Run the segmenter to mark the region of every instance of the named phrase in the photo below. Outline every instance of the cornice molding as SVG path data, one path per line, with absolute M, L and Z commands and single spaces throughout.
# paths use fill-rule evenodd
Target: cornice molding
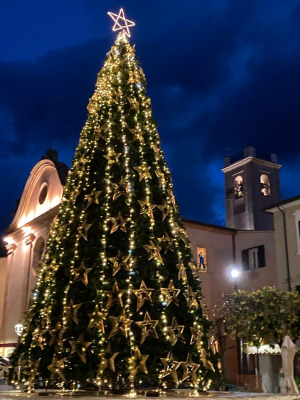
M 280 211 L 280 209 L 288 209 L 296 206 L 300 206 L 300 199 L 296 200 L 282 204 L 279 203 L 278 206 L 272 206 L 269 208 L 264 210 L 267 212 L 271 213 L 275 213 Z M 293 215 L 295 214 L 294 212 Z
M 28 223 L 22 227 L 19 228 L 14 231 L 9 233 L 8 237 L 16 243 L 18 243 L 24 240 L 29 234 L 33 234 L 36 238 L 38 236 L 38 232 L 44 227 L 46 223 L 51 223 L 54 218 L 58 213 L 59 207 L 61 205 L 57 205 Z
M 9 255 L 13 253 L 17 247 L 18 246 L 14 243 L 11 243 L 5 246 L 7 251 L 7 255 Z
M 240 167 L 251 162 L 264 166 L 271 167 L 276 169 L 280 169 L 282 165 L 268 161 L 257 158 L 250 156 L 246 158 L 238 161 L 222 169 L 222 173 L 223 171 L 225 173 Z

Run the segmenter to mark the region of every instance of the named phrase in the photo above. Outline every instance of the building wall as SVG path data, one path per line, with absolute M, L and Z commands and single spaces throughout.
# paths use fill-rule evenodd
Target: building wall
M 7 258 L 5 257 L 1 257 L 0 260 L 0 330 L 3 323 L 5 323 L 5 321 L 3 319 L 3 312 L 4 302 L 5 290 L 7 271 Z M 0 351 L 0 356 L 2 356 L 1 352 L 1 348 Z
M 202 283 L 202 290 L 205 300 L 205 302 L 209 310 L 213 310 L 213 308 L 222 296 L 222 294 L 231 292 L 232 288 L 232 282 L 230 278 L 230 270 L 234 264 L 232 239 L 234 232 L 230 230 L 212 228 L 186 222 L 185 225 L 190 242 L 191 241 L 194 259 L 197 260 L 197 247 L 206 248 L 207 250 L 207 272 L 200 272 L 200 276 Z
M 238 289 L 243 289 L 248 291 L 260 289 L 265 286 L 277 286 L 276 256 L 274 251 L 275 243 L 274 231 L 237 231 L 230 229 L 224 229 L 203 224 L 185 222 L 185 226 L 192 245 L 194 259 L 197 260 L 197 248 L 207 248 L 207 272 L 199 272 L 202 283 L 202 292 L 204 296 L 204 300 L 209 310 L 212 320 L 214 315 L 214 306 L 220 304 L 224 301 L 224 296 L 232 292 L 235 284 Z M 263 245 L 265 248 L 265 256 L 266 266 L 258 269 L 245 271 L 242 270 L 242 250 L 257 247 Z M 236 342 L 229 341 L 225 359 L 226 376 L 229 382 L 236 383 L 237 376 L 239 373 L 238 352 Z M 238 278 L 232 279 L 230 272 L 234 268 L 242 271 Z
M 23 320 L 24 312 L 27 310 L 29 301 L 32 295 L 32 290 L 36 282 L 36 269 L 44 251 L 51 224 L 58 211 L 59 205 L 63 191 L 63 188 L 56 168 L 54 162 L 49 159 L 43 159 L 35 165 L 29 177 L 22 195 L 18 209 L 14 218 L 8 229 L 8 236 L 5 238 L 7 251 L 7 275 L 4 292 L 2 318 L 2 325 L 0 322 L 0 352 L 6 356 L 10 354 L 17 341 L 17 336 L 15 332 L 15 326 L 18 322 Z M 1 290 L 0 292 L 0 305 L 1 303 Z
M 43 241 L 46 242 L 50 227 L 57 208 L 34 221 L 34 225 L 31 226 L 30 232 L 20 229 L 14 233 L 14 241 L 13 245 L 8 246 L 7 267 L 7 275 L 3 313 L 3 317 L 4 323 L 0 331 L 0 343 L 12 348 L 18 339 L 14 328 L 18 322 L 23 320 L 24 314 L 27 309 L 29 301 L 32 295 L 32 290 L 36 282 L 36 272 L 33 265 L 37 265 L 36 258 L 38 255 L 35 251 L 36 244 L 43 238 Z
M 300 204 L 292 206 L 285 206 L 284 210 L 286 217 L 287 240 L 288 246 L 289 265 L 290 269 L 291 284 L 293 287 L 300 285 L 300 254 L 298 246 L 298 240 L 296 226 L 296 222 L 294 213 L 300 212 Z M 284 234 L 283 215 L 279 210 L 274 213 L 275 236 L 276 242 L 276 254 L 278 266 L 278 285 L 280 289 L 288 289 L 287 270 L 287 265 Z

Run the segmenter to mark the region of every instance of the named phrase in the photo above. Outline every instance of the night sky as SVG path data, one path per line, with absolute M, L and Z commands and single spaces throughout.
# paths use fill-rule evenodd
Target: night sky
M 176 197 L 181 207 L 181 212 L 185 217 L 218 224 L 224 224 L 224 205 L 223 156 L 240 152 L 245 146 L 252 145 L 264 152 L 277 153 L 282 166 L 281 173 L 282 194 L 284 198 L 300 194 L 300 2 L 292 0 L 135 0 L 111 1 L 97 0 L 54 0 L 50 1 L 32 0 L 1 1 L 0 24 L 0 169 L 1 173 L 0 220 L 0 231 L 10 223 L 16 200 L 20 197 L 31 169 L 46 151 L 53 137 L 52 146 L 58 150 L 60 160 L 70 165 L 81 130 L 86 120 L 88 99 L 92 96 L 97 75 L 116 35 L 110 30 L 113 24 L 106 11 L 118 12 L 120 7 L 124 7 L 126 16 L 138 24 L 132 30 L 131 44 L 135 43 L 148 83 L 148 89 L 166 157 L 173 176 Z

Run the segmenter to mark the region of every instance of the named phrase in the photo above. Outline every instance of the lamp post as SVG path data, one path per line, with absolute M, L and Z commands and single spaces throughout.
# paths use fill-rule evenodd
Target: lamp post
M 241 338 L 237 338 L 237 346 L 238 358 L 239 374 L 242 374 L 246 373 L 247 367 L 247 363 L 246 361 L 246 365 L 244 360 L 243 343 L 243 339 Z M 230 271 L 230 275 L 232 279 L 234 291 L 238 291 L 237 283 L 237 279 L 241 273 L 241 271 L 240 270 L 236 268 L 232 268 Z
M 238 288 L 237 287 L 237 282 L 236 280 L 239 276 L 241 272 L 237 269 L 233 268 L 232 270 L 231 268 L 230 274 L 233 281 L 233 285 L 235 292 Z

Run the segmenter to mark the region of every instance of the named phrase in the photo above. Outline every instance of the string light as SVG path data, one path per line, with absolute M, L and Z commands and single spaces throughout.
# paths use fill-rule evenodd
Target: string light
M 146 287 L 153 287 L 153 299 L 157 315 L 159 339 L 154 335 L 153 340 L 161 340 L 166 344 L 165 357 L 170 349 L 176 353 L 176 344 L 170 328 L 173 316 L 172 306 L 165 299 L 164 290 L 174 278 L 174 285 L 170 290 L 179 290 L 182 304 L 186 304 L 188 319 L 193 321 L 193 328 L 204 332 L 203 317 L 199 311 L 202 295 L 196 292 L 192 266 L 186 261 L 191 259 L 191 248 L 181 222 L 173 191 L 172 179 L 160 146 L 160 139 L 153 119 L 150 100 L 146 95 L 144 73 L 137 63 L 133 48 L 128 42 L 126 36 L 130 36 L 129 29 L 134 23 L 126 19 L 122 8 L 118 14 L 109 13 L 115 23 L 114 30 L 122 30 L 110 52 L 98 77 L 95 92 L 88 104 L 89 117 L 83 129 L 68 178 L 58 216 L 51 229 L 45 257 L 39 268 L 38 279 L 21 338 L 23 345 L 28 334 L 33 333 L 33 339 L 28 349 L 24 375 L 20 377 L 14 376 L 14 382 L 26 381 L 30 390 L 38 372 L 38 366 L 32 368 L 36 351 L 47 351 L 55 343 L 54 356 L 63 363 L 63 368 L 54 368 L 53 375 L 64 391 L 64 375 L 71 376 L 79 357 L 83 363 L 90 355 L 103 355 L 118 330 L 110 337 L 112 316 L 116 325 L 119 314 L 126 325 L 122 346 L 114 362 L 119 379 L 130 384 L 129 397 L 136 397 L 135 378 L 137 373 L 134 360 L 138 353 L 137 348 L 141 341 L 140 332 L 135 323 L 144 319 L 146 307 L 136 310 L 137 292 L 140 288 L 143 262 L 148 266 Z M 105 368 L 100 368 L 90 379 L 99 389 L 113 387 L 109 364 L 105 362 Z M 202 348 L 208 338 L 204 335 L 202 339 L 188 344 L 199 361 L 203 355 Z M 107 300 L 116 282 L 120 284 L 120 301 L 110 304 Z M 197 383 L 208 388 L 209 382 L 204 382 L 203 369 L 199 369 Z M 119 210 L 124 221 L 121 230 L 115 223 Z M 90 317 L 88 326 L 81 326 L 86 314 Z M 166 387 L 161 372 L 157 369 L 161 384 Z M 130 377 L 118 373 L 125 370 L 130 371 Z M 78 390 L 78 382 L 73 380 L 73 390 Z M 186 334 L 190 327 L 186 325 L 182 331 Z M 185 360 L 177 361 L 178 367 Z M 64 283 L 60 287 L 59 276 Z M 142 354 L 145 361 L 149 355 Z M 54 315 L 56 326 L 52 326 Z M 83 279 L 77 279 L 81 272 Z M 163 231 L 162 238 L 157 234 Z M 154 199 L 160 199 L 156 205 Z M 118 265 L 114 267 L 114 258 Z M 178 320 L 181 329 L 183 323 Z M 51 334 L 45 335 L 43 330 Z

